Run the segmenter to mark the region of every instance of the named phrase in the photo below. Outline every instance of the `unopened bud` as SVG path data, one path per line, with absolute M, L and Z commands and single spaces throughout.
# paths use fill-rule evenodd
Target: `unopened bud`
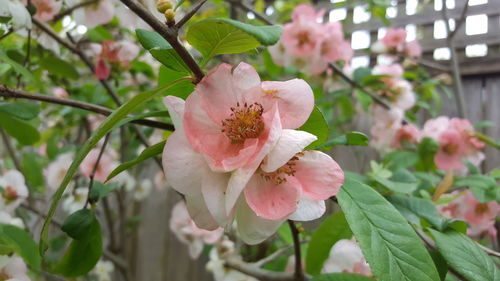
M 164 13 L 167 21 L 167 25 L 170 26 L 175 24 L 175 13 L 173 9 L 167 9 Z
M 171 1 L 172 0 L 159 0 L 157 3 L 157 10 L 162 13 L 165 13 L 168 9 L 172 9 L 173 5 Z

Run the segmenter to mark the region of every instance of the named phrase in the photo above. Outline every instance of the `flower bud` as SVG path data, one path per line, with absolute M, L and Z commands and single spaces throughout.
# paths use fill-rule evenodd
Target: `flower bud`
M 170 25 L 168 26 L 175 24 L 175 13 L 173 9 L 167 9 L 164 13 L 167 21 L 167 25 Z
M 167 10 L 172 9 L 173 5 L 171 1 L 172 0 L 158 0 L 157 5 L 157 10 L 162 13 L 165 13 Z

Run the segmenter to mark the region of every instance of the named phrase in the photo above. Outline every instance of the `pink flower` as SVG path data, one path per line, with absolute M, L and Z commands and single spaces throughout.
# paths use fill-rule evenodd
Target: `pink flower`
M 178 239 L 189 247 L 189 251 L 191 258 L 195 259 L 199 257 L 203 249 L 204 244 L 213 244 L 221 239 L 224 232 L 224 228 L 218 228 L 212 231 L 208 231 L 203 229 L 198 228 L 190 217 L 184 202 L 180 201 L 173 208 L 170 220 L 170 229 L 175 234 Z
M 17 208 L 21 203 L 25 201 L 28 196 L 29 192 L 25 182 L 24 176 L 16 170 L 9 170 L 0 176 L 0 187 L 3 189 L 0 194 L 0 208 L 8 212 L 11 212 Z
M 68 92 L 63 88 L 61 87 L 55 87 L 52 89 L 55 97 L 62 98 L 68 98 L 69 96 Z
M 114 15 L 114 5 L 112 0 L 100 0 L 95 4 L 88 5 L 83 9 L 76 9 L 74 13 L 75 19 L 79 24 L 83 24 L 89 28 L 93 28 L 99 25 L 102 25 L 108 23 L 113 19 Z
M 271 136 L 282 128 L 287 129 L 295 129 L 305 123 L 313 108 L 314 101 L 312 90 L 304 80 L 295 79 L 284 82 L 261 82 L 257 73 L 253 67 L 241 62 L 232 72 L 229 64 L 221 64 L 206 75 L 186 101 L 185 113 L 183 119 L 185 134 L 194 150 L 205 156 L 212 170 L 221 171 L 230 171 L 263 160 L 262 149 L 276 141 Z
M 406 44 L 405 53 L 407 56 L 415 58 L 423 56 L 422 55 L 422 49 L 418 41 L 419 40 L 414 40 L 412 41 L 411 41 Z
M 102 156 L 97 166 L 96 172 L 94 178 L 95 181 L 104 182 L 109 174 L 112 172 L 117 165 L 112 157 L 109 152 L 105 151 Z M 89 177 L 92 173 L 94 169 L 96 163 L 101 149 L 99 148 L 93 148 L 90 152 L 80 165 L 80 171 L 84 177 Z
M 54 162 L 50 163 L 44 171 L 44 175 L 46 179 L 47 185 L 50 189 L 56 190 L 59 186 L 64 178 L 73 160 L 73 153 L 68 152 L 58 156 Z
M 464 155 L 465 144 L 459 132 L 455 130 L 451 129 L 442 133 L 438 138 L 439 146 L 438 150 L 434 158 L 434 162 L 439 169 L 446 170 L 462 169 L 465 165 L 460 161 Z
M 316 11 L 316 10 L 312 5 L 303 3 L 304 4 L 301 4 L 297 5 L 292 13 L 292 17 L 293 21 L 309 21 L 320 22 L 324 16 L 325 10 L 323 9 L 319 10 L 321 11 Z
M 338 272 L 351 273 L 355 273 L 367 276 L 372 276 L 370 267 L 366 261 L 360 248 L 357 242 L 350 240 L 343 239 L 338 241 L 332 248 L 330 251 L 330 256 L 325 262 L 323 266 L 322 273 L 334 273 Z
M 126 69 L 130 68 L 130 63 L 138 54 L 140 50 L 138 46 L 132 43 L 124 41 L 123 42 L 109 41 L 104 41 L 101 46 L 100 51 L 98 55 L 98 59 L 95 70 L 97 78 L 102 80 L 108 78 L 111 70 L 111 67 L 107 64 L 115 64 L 121 67 Z M 96 50 L 100 50 L 97 47 Z
M 378 65 L 374 67 L 373 72 L 374 75 L 385 75 L 392 76 L 389 78 L 400 78 L 403 76 L 404 72 L 404 68 L 399 64 L 395 63 L 396 64 L 384 65 Z
M 16 255 L 12 256 L 0 255 L 0 271 L 2 279 L 8 281 L 31 281 L 30 277 L 27 274 L 28 269 L 25 263 L 22 258 L 21 258 Z
M 111 71 L 111 68 L 107 65 L 103 59 L 99 59 L 95 67 L 95 74 L 96 78 L 100 80 L 104 80 L 108 79 Z
M 282 37 L 283 43 L 288 51 L 292 54 L 296 56 L 304 56 L 311 55 L 316 49 L 319 45 L 323 36 L 322 31 L 322 25 L 314 21 L 299 21 L 290 23 L 284 25 Z
M 429 137 L 433 139 L 438 140 L 439 136 L 445 131 L 447 130 L 449 126 L 450 120 L 447 116 L 441 116 L 434 119 L 430 119 L 425 122 L 422 132 L 424 137 Z
M 404 71 L 403 67 L 399 64 L 393 64 L 389 65 L 377 65 L 373 70 L 373 74 L 378 75 L 386 75 L 390 77 L 382 77 L 380 80 L 385 83 L 386 89 L 379 90 L 378 93 L 386 97 L 391 103 L 400 108 L 404 110 L 409 109 L 415 105 L 416 99 L 415 95 L 413 92 L 412 85 L 407 81 L 402 78 Z
M 43 22 L 51 21 L 53 17 L 58 13 L 61 8 L 62 4 L 62 0 L 61 1 L 55 0 L 31 0 L 31 4 L 33 4 L 36 8 L 36 12 L 34 16 L 37 19 Z
M 389 28 L 386 34 L 382 40 L 382 41 L 386 47 L 391 48 L 397 48 L 404 44 L 406 39 L 407 34 L 404 28 Z
M 405 142 L 411 144 L 417 144 L 421 139 L 421 133 L 419 129 L 415 126 L 411 124 L 407 124 L 409 125 L 403 125 L 396 133 L 394 140 L 393 147 L 397 149 L 401 148 L 402 146 Z
M 495 220 L 500 211 L 500 205 L 495 201 L 484 203 L 479 202 L 474 196 L 471 191 L 467 190 L 464 195 L 460 196 L 456 199 L 444 206 L 438 206 L 438 208 L 442 214 L 448 217 L 465 220 L 469 225 L 468 232 L 467 230 L 468 235 L 475 237 L 479 236 L 484 233 L 489 235 L 492 237 L 496 237 Z M 453 192 L 446 196 L 456 196 L 460 194 L 457 192 Z

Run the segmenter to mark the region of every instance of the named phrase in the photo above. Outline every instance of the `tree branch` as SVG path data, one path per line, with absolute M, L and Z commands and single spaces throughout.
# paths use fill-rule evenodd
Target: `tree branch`
M 292 220 L 288 220 L 288 224 L 289 224 L 292 235 L 294 245 L 295 265 L 295 270 L 294 274 L 295 280 L 300 281 L 304 281 L 305 279 L 304 273 L 303 271 L 301 253 L 301 246 L 299 236 L 299 232 L 295 224 Z
M 199 82 L 204 76 L 203 72 L 197 63 L 194 59 L 184 47 L 180 42 L 177 37 L 177 30 L 174 28 L 170 28 L 160 21 L 155 17 L 139 3 L 133 0 L 119 0 L 123 3 L 131 10 L 147 23 L 157 32 L 165 39 L 169 42 L 172 47 L 179 55 L 194 74 L 196 78 L 195 83 Z
M 46 95 L 29 93 L 24 91 L 9 88 L 3 85 L 0 85 L 0 96 L 5 97 L 19 99 L 35 100 L 38 101 L 67 106 L 101 114 L 107 116 L 113 113 L 112 109 L 102 106 L 70 99 L 59 98 L 51 96 Z M 165 123 L 152 120 L 145 119 L 133 120 L 132 123 L 154 128 L 173 131 L 174 129 L 173 125 Z
M 83 208 L 86 209 L 89 203 L 93 203 L 90 200 L 91 193 L 93 188 L 94 180 L 95 175 L 99 166 L 100 161 L 103 155 L 108 142 L 110 137 L 111 133 L 107 133 L 101 148 L 100 150 L 92 171 L 89 177 L 89 181 L 87 199 Z
M 468 0 L 466 0 L 460 17 L 457 22 L 454 30 L 450 33 L 447 34 L 449 34 L 448 38 L 453 39 L 455 36 L 457 32 L 465 22 L 467 13 L 469 6 Z M 443 2 L 443 9 L 447 8 L 446 7 L 446 3 Z
M 262 269 L 252 264 L 246 263 L 235 257 L 229 257 L 225 262 L 225 266 L 232 269 L 236 270 L 240 272 L 256 278 L 261 281 L 296 281 L 295 277 L 293 273 L 281 272 L 275 272 Z
M 241 0 L 228 0 L 226 1 L 232 4 L 233 4 L 247 12 L 250 12 L 254 14 L 257 19 L 268 25 L 274 25 L 274 23 L 270 21 L 267 17 L 258 12 L 257 12 Z
M 55 23 L 56 22 L 68 15 L 72 13 L 74 11 L 78 9 L 98 2 L 97 0 L 88 0 L 77 4 L 55 15 L 51 21 Z

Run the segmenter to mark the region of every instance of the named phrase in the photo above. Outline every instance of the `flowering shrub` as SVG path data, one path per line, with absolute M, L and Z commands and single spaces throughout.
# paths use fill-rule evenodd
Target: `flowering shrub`
M 485 170 L 486 147 L 497 150 L 500 146 L 467 118 L 447 116 L 440 110 L 440 88 L 448 88 L 442 74 L 429 73 L 422 65 L 422 49 L 418 40 L 410 41 L 404 28 L 388 27 L 385 35 L 365 51 L 378 60 L 372 67 L 355 67 L 348 30 L 339 21 L 327 20 L 326 12 L 302 1 L 256 1 L 255 8 L 239 1 L 138 1 L 0 0 L 0 137 L 0 280 L 154 280 L 157 272 L 147 272 L 160 256 L 174 255 L 176 264 L 207 261 L 206 270 L 216 281 L 293 280 L 398 280 L 421 281 L 459 280 L 497 280 L 500 274 L 491 256 L 498 256 L 499 169 Z M 385 14 L 386 4 L 368 0 L 368 7 L 374 15 Z M 157 242 L 164 228 L 176 243 L 175 249 Z M 229 17 L 237 9 L 248 11 L 248 20 L 239 21 Z M 360 119 L 368 120 L 369 128 L 355 126 Z M 277 22 L 270 25 L 261 5 Z M 357 170 L 347 169 L 357 162 L 362 164 Z M 147 259 L 136 253 L 146 248 Z M 183 250 L 189 259 L 181 260 Z M 166 248 L 175 253 L 161 253 Z

